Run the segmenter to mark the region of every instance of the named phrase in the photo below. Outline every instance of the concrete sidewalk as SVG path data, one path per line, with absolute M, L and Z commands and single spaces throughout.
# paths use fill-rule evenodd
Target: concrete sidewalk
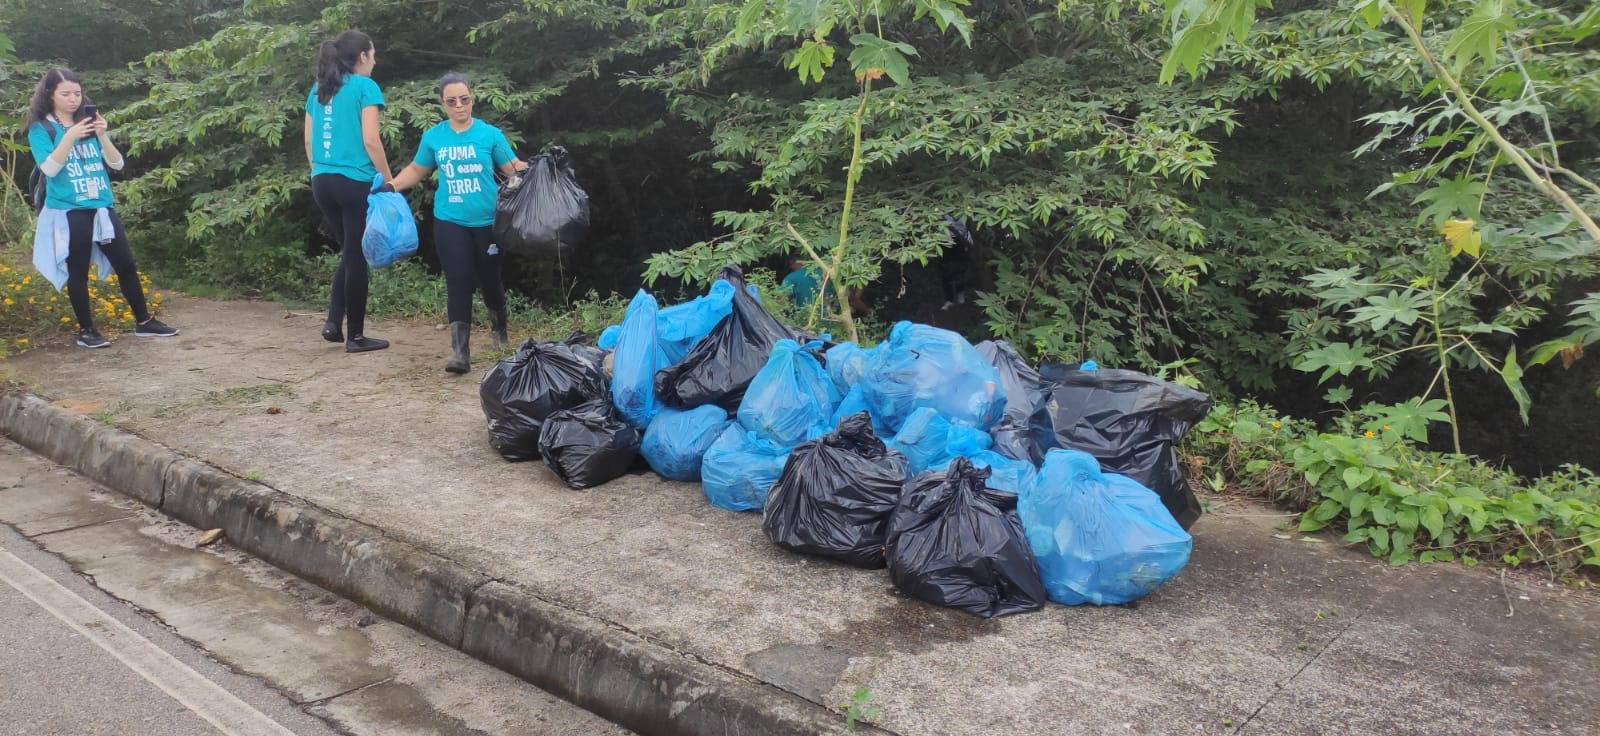
M 1561 589 L 1446 565 L 1389 567 L 1332 540 L 1283 532 L 1281 515 L 1259 505 L 1220 510 L 1196 524 L 1193 561 L 1177 579 L 1133 607 L 1061 607 L 990 621 L 904 598 L 881 571 L 864 571 L 784 552 L 765 541 L 757 516 L 710 507 L 697 487 L 638 473 L 588 491 L 570 491 L 539 463 L 506 464 L 487 446 L 475 379 L 444 375 L 447 335 L 431 327 L 379 321 L 370 331 L 395 342 L 391 350 L 352 356 L 318 338 L 321 317 L 290 317 L 276 305 L 176 298 L 162 316 L 185 331 L 176 339 L 121 338 L 110 350 L 47 349 L 0 362 L 0 373 L 50 403 L 12 392 L 0 405 L 0 431 L 190 523 L 226 526 L 233 544 L 394 615 L 445 642 L 502 666 L 640 733 L 816 733 L 841 731 L 852 692 L 867 687 L 880 729 L 905 736 L 1091 733 L 1600 733 L 1600 605 Z M 104 426 L 106 422 L 198 462 L 185 461 Z

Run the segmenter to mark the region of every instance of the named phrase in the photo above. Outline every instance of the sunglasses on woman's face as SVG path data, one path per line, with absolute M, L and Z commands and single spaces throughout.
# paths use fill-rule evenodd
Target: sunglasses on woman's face
M 470 104 L 472 99 L 470 95 L 464 95 L 459 97 L 447 97 L 443 99 L 444 104 L 449 107 L 464 107 Z

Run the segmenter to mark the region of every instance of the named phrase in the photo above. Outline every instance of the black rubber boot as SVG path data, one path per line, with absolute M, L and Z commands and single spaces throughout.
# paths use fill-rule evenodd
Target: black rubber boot
M 507 332 L 508 314 L 505 309 L 489 311 L 492 335 L 492 344 L 495 349 L 503 349 L 509 346 L 509 340 Z
M 450 322 L 453 356 L 445 363 L 445 371 L 456 374 L 464 374 L 470 370 L 470 323 L 464 322 Z

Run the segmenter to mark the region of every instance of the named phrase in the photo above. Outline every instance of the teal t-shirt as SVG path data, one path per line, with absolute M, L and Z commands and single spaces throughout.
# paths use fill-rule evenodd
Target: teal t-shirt
M 318 86 L 314 85 L 307 98 L 306 111 L 312 121 L 312 176 L 328 173 L 339 174 L 359 181 L 370 182 L 378 174 L 363 144 L 361 129 L 361 111 L 372 105 L 382 109 L 385 103 L 381 90 L 374 80 L 360 75 L 348 74 L 343 77 L 343 83 L 327 105 L 321 104 L 317 98 Z
M 94 136 L 88 136 L 78 141 L 71 150 L 67 162 L 57 174 L 46 179 L 46 198 L 45 207 L 53 209 L 95 209 L 113 206 L 113 197 L 100 143 Z M 29 140 L 36 165 L 41 165 L 55 149 L 65 132 L 65 127 L 51 121 L 39 121 L 29 127 Z M 54 130 L 54 141 L 45 126 Z
M 782 280 L 781 285 L 789 289 L 798 306 L 808 306 L 816 297 L 820 288 L 820 283 L 815 266 L 807 266 L 790 273 Z
M 516 158 L 507 139 L 499 128 L 474 118 L 469 128 L 461 132 L 454 130 L 448 120 L 439 123 L 424 133 L 413 161 L 417 165 L 437 170 L 440 184 L 434 200 L 434 218 L 467 227 L 485 227 L 493 224 L 498 187 L 494 177 L 494 170 Z

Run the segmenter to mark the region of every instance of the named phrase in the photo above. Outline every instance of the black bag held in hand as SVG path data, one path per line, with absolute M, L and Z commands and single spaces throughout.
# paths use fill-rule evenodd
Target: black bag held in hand
M 1122 474 L 1156 492 L 1168 510 L 1185 530 L 1201 516 L 1200 503 L 1188 485 L 1184 467 L 1179 461 L 1174 446 L 1194 424 L 1205 418 L 1213 403 L 1209 395 L 1132 370 L 1116 369 L 1081 370 L 1053 364 L 1041 367 L 1047 400 L 1032 422 L 1035 443 L 1042 452 L 1055 447 L 1084 451 L 1097 459 L 1105 472 Z
M 1018 496 L 985 487 L 990 471 L 976 468 L 965 457 L 955 459 L 947 470 L 923 472 L 909 483 L 890 522 L 886 557 L 892 580 L 899 590 L 914 598 L 967 611 L 984 618 L 1034 610 L 1043 607 L 1048 595 L 1016 510 Z
M 529 167 L 502 186 L 497 199 L 493 231 L 494 241 L 501 249 L 527 256 L 549 255 L 568 256 L 587 232 L 590 220 L 589 196 L 577 183 L 567 152 L 562 147 L 554 146 L 532 159 Z
M 539 442 L 539 449 L 549 467 L 573 489 L 582 489 L 598 486 L 627 473 L 633 464 L 641 445 L 641 435 L 611 405 L 609 398 L 601 398 L 550 415 L 544 422 Z
M 842 419 L 836 429 L 819 439 L 798 445 L 791 453 L 780 478 L 767 497 L 763 518 L 763 530 L 774 544 L 798 552 L 828 556 L 865 569 L 884 567 L 883 546 L 887 538 L 889 518 L 895 508 L 907 473 L 907 460 L 902 454 L 887 447 L 874 433 L 868 412 L 860 412 Z
M 779 322 L 748 292 L 740 268 L 731 265 L 723 268 L 718 277 L 735 286 L 731 313 L 725 317 L 677 363 L 656 373 L 655 393 L 666 406 L 681 409 L 689 409 L 708 404 L 717 404 L 732 415 L 737 412 L 746 390 L 755 376 L 766 364 L 774 345 L 781 339 L 793 339 L 803 344 L 805 338 Z
M 550 414 L 596 399 L 606 398 L 609 392 L 601 370 L 602 356 L 593 355 L 597 349 L 581 344 L 587 338 L 582 332 L 575 332 L 562 342 L 527 340 L 513 356 L 501 361 L 486 373 L 480 385 L 480 400 L 488 425 L 490 444 L 506 460 L 516 462 L 538 459 L 542 424 Z

